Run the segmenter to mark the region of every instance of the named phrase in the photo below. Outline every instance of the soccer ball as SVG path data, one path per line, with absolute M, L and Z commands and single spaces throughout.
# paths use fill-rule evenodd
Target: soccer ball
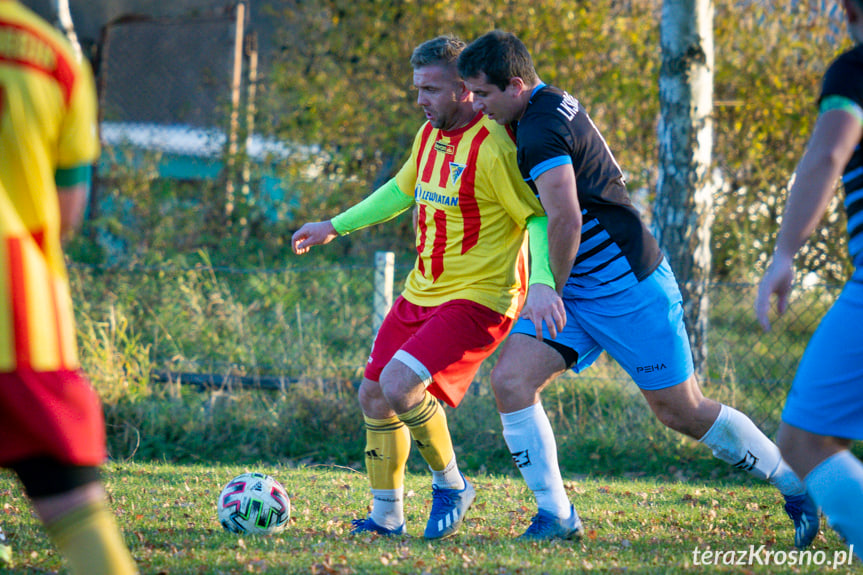
M 237 476 L 227 483 L 220 493 L 218 501 L 218 518 L 223 528 L 230 532 L 267 535 L 281 531 L 287 525 L 290 515 L 290 500 L 283 486 L 272 477 L 261 473 L 245 473 Z

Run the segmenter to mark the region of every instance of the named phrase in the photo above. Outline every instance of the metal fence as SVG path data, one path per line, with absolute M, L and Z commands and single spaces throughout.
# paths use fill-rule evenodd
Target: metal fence
M 148 15 L 132 13 L 111 20 L 105 26 L 91 54 L 98 80 L 103 151 L 91 200 L 90 213 L 113 215 L 125 209 L 114 198 L 118 178 L 132 168 L 152 179 L 179 182 L 194 182 L 219 192 L 205 199 L 230 216 L 240 202 L 250 202 L 253 194 L 263 195 L 267 201 L 283 193 L 278 175 L 273 171 L 273 164 L 293 153 L 285 143 L 257 135 L 255 121 L 259 96 L 258 37 L 247 1 L 220 3 L 202 3 L 196 8 L 186 6 L 187 13 L 178 15 L 179 6 L 148 6 Z
M 361 379 L 371 341 L 395 289 L 398 293 L 411 263 L 394 264 L 392 254 L 379 254 L 373 263 L 278 269 L 243 269 L 202 265 L 118 268 L 72 265 L 71 278 L 88 370 L 98 370 L 105 357 L 119 355 L 126 371 L 135 363 L 154 380 L 181 381 L 202 387 L 236 385 L 282 388 L 298 382 L 312 382 L 324 389 L 355 384 Z M 836 286 L 816 286 L 797 292 L 785 314 L 770 333 L 763 333 L 752 311 L 756 287 L 748 284 L 715 283 L 710 287 L 709 354 L 706 379 L 702 382 L 706 395 L 738 407 L 767 429 L 775 431 L 784 399 L 803 350 L 824 312 L 839 293 Z M 597 381 L 614 381 L 625 387 L 633 385 L 615 363 L 604 356 L 583 376 L 563 377 L 560 385 L 596 385 Z M 484 363 L 473 388 L 476 394 L 489 394 L 488 376 L 494 359 Z

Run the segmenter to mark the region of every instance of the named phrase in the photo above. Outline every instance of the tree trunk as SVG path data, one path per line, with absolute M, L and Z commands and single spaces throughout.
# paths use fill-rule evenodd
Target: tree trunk
M 656 234 L 680 285 L 684 300 L 684 309 L 696 372 L 701 378 L 705 377 L 707 354 L 708 300 L 707 289 L 711 267 L 711 227 L 713 216 L 713 187 L 710 176 L 710 169 L 713 134 L 712 120 L 713 98 L 713 3 L 709 0 L 665 0 L 662 7 L 661 34 L 662 61 L 659 84 L 661 118 L 658 126 L 659 172 L 653 218 Z

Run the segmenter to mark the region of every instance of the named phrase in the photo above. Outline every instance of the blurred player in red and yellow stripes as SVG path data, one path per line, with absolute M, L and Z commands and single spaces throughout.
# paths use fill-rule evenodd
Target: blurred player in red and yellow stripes
M 80 59 L 62 35 L 16 0 L 0 0 L 0 273 L 4 277 L 0 284 L 0 465 L 16 471 L 49 535 L 77 574 L 131 574 L 137 571 L 107 503 L 98 470 L 105 457 L 105 433 L 100 401 L 80 369 L 76 346 L 75 326 L 61 240 L 80 223 L 89 189 L 90 166 L 98 157 L 99 149 L 94 81 L 88 64 Z

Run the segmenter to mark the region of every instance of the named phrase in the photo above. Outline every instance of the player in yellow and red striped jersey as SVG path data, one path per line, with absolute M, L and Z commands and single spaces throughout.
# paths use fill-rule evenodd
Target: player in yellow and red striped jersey
M 412 303 L 431 307 L 456 299 L 467 299 L 513 318 L 525 288 L 524 268 L 500 263 L 515 262 L 524 238 L 523 222 L 540 208 L 538 202 L 529 197 L 512 160 L 513 140 L 505 129 L 476 115 L 465 126 L 449 130 L 436 128 L 427 122 L 416 136 L 411 156 L 394 178 L 399 189 L 413 194 L 418 211 L 416 244 L 418 257 L 414 268 L 407 279 L 404 296 Z
M 292 237 L 292 246 L 298 255 L 352 231 L 387 220 L 416 205 L 417 212 L 416 263 L 408 277 L 404 291 L 386 317 L 376 337 L 359 393 L 367 430 L 365 456 L 374 502 L 370 516 L 354 521 L 354 532 L 372 531 L 388 535 L 404 534 L 403 479 L 412 436 L 433 473 L 433 505 L 423 536 L 434 540 L 455 534 L 474 498 L 475 490 L 459 471 L 444 413 L 437 400 L 458 406 L 482 361 L 491 354 L 509 331 L 526 291 L 525 228 L 531 228 L 531 243 L 544 234 L 542 208 L 519 174 L 515 159 L 514 138 L 506 129 L 473 112 L 470 98 L 454 67 L 464 42 L 442 36 L 418 46 L 411 57 L 419 105 L 425 110 L 427 121 L 416 135 L 410 157 L 393 179 L 355 206 L 329 221 L 304 224 Z M 530 279 L 554 284 L 546 256 L 542 274 Z
M 4 277 L 0 284 L 0 465 L 13 469 L 21 480 L 51 538 L 69 562 L 75 574 L 131 574 L 137 571 L 106 502 L 98 470 L 105 457 L 105 436 L 100 401 L 79 367 L 74 320 L 60 238 L 79 224 L 88 195 L 90 167 L 99 154 L 94 80 L 88 64 L 80 59 L 62 35 L 28 9 L 14 0 L 0 0 L 0 273 Z

